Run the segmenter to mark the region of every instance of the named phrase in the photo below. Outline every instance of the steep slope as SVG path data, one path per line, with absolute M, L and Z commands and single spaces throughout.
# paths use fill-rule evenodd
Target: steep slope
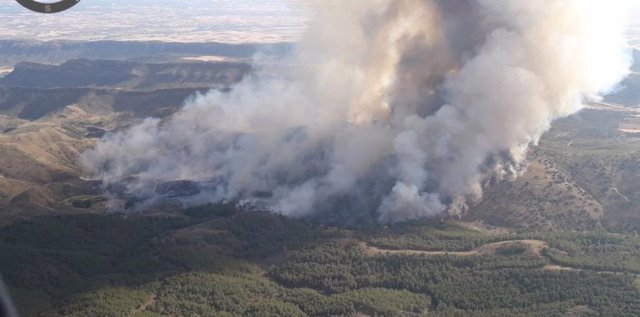
M 627 78 L 622 82 L 623 89 L 609 96 L 605 99 L 607 102 L 619 104 L 626 105 L 634 107 L 640 107 L 640 73 L 634 72 Z
M 101 197 L 100 184 L 82 180 L 78 162 L 79 155 L 106 133 L 119 130 L 147 117 L 164 118 L 179 109 L 188 97 L 215 87 L 223 89 L 242 78 L 251 69 L 245 64 L 221 63 L 143 64 L 130 62 L 74 60 L 59 66 L 29 63 L 21 64 L 1 82 L 12 86 L 0 86 L 0 190 L 0 225 L 22 218 L 51 213 L 85 212 L 105 209 L 105 199 Z
M 114 61 L 73 60 L 58 66 L 28 63 L 22 64 L 0 82 L 30 87 L 0 87 L 0 148 L 4 156 L 0 163 L 0 208 L 17 213 L 18 207 L 35 205 L 39 208 L 22 208 L 30 211 L 38 209 L 50 211 L 51 207 L 79 211 L 100 210 L 104 199 L 99 197 L 94 184 L 80 181 L 77 156 L 106 133 L 127 127 L 135 121 L 149 116 L 163 118 L 177 110 L 186 98 L 209 87 L 225 88 L 251 71 L 246 65 L 234 63 L 189 63 L 155 64 Z M 501 181 L 487 186 L 484 200 L 465 214 L 466 219 L 501 226 L 520 228 L 591 229 L 603 226 L 617 230 L 636 230 L 639 222 L 640 197 L 637 162 L 640 157 L 640 134 L 631 133 L 640 130 L 637 109 L 600 103 L 570 118 L 555 122 L 554 127 L 531 152 L 528 170 L 515 181 Z M 351 223 L 370 223 L 375 216 L 365 212 L 365 218 Z M 628 87 L 619 94 L 630 94 Z M 62 87 L 67 85 L 78 85 L 82 87 Z
M 93 130 L 87 128 L 108 130 L 127 122 L 126 117 L 115 114 L 101 115 L 89 112 L 78 106 L 68 106 L 37 121 L 13 120 L 6 120 L 4 133 L 0 133 L 0 152 L 2 156 L 0 163 L 0 214 L 0 223 L 10 221 L 16 217 L 27 217 L 53 211 L 65 212 L 68 199 L 76 196 L 95 195 L 99 193 L 91 183 L 79 179 L 80 174 L 77 164 L 79 154 L 94 144 L 95 139 L 86 136 Z
M 483 201 L 469 211 L 465 218 L 476 221 L 481 220 L 493 225 L 521 228 L 591 229 L 603 226 L 609 230 L 622 231 L 635 231 L 640 229 L 640 142 L 640 134 L 632 133 L 637 117 L 637 109 L 603 104 L 591 104 L 589 108 L 571 117 L 555 122 L 552 130 L 544 136 L 539 145 L 530 152 L 530 165 L 524 175 L 514 181 L 503 181 L 488 187 Z
M 39 88 L 58 88 L 101 87 L 135 89 L 180 88 L 195 87 L 226 87 L 238 81 L 245 75 L 251 71 L 251 67 L 245 63 L 219 62 L 214 63 L 198 62 L 168 63 L 146 63 L 111 60 L 96 60 L 79 59 L 68 61 L 60 65 L 52 65 L 26 62 L 18 63 L 11 73 L 0 79 L 0 85 L 12 87 Z
M 480 220 L 493 225 L 515 228 L 576 229 L 580 230 L 596 228 L 600 226 L 600 221 L 604 214 L 604 207 L 584 189 L 579 186 L 568 174 L 556 165 L 553 161 L 538 153 L 532 153 L 530 157 L 530 161 L 527 171 L 515 181 L 503 181 L 488 187 L 482 202 L 470 210 L 466 219 L 472 221 Z

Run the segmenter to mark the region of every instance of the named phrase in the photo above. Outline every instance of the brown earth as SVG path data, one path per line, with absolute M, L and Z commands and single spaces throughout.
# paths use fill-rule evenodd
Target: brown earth
M 428 251 L 402 249 L 400 250 L 384 249 L 376 247 L 370 246 L 365 242 L 351 239 L 344 239 L 342 244 L 353 242 L 357 243 L 365 252 L 368 256 L 381 255 L 393 255 L 397 254 L 404 255 L 414 255 L 437 256 L 447 255 L 458 256 L 474 256 L 495 254 L 498 250 L 511 247 L 522 246 L 526 247 L 531 253 L 537 256 L 541 256 L 541 252 L 548 247 L 545 241 L 537 240 L 510 240 L 487 244 L 469 251 Z

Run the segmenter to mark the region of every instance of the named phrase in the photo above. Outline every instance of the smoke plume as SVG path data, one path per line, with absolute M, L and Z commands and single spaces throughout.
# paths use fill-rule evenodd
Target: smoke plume
M 215 91 L 189 99 L 182 110 L 168 120 L 148 119 L 127 131 L 107 136 L 81 158 L 87 173 L 103 180 L 106 185 L 125 184 L 128 192 L 144 198 L 154 198 L 154 185 L 175 181 L 189 181 L 199 184 L 199 194 L 189 197 L 190 203 L 240 201 L 290 216 L 304 216 L 338 208 L 350 213 L 361 209 L 375 214 L 381 222 L 393 222 L 441 214 L 459 214 L 481 199 L 483 184 L 489 180 L 514 178 L 522 170 L 528 146 L 536 143 L 554 119 L 577 112 L 585 98 L 594 98 L 615 85 L 626 73 L 630 63 L 624 33 L 625 10 L 623 1 L 585 0 L 347 0 L 331 5 L 309 5 L 314 14 L 308 30 L 287 61 L 288 72 L 258 71 L 226 93 Z

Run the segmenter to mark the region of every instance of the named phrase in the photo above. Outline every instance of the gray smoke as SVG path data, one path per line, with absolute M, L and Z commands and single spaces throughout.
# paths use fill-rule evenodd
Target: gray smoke
M 227 93 L 213 91 L 187 101 L 185 107 L 165 123 L 151 118 L 125 132 L 107 136 L 81 158 L 87 174 L 101 179 L 108 185 L 125 184 L 128 192 L 149 199 L 156 184 L 181 180 L 198 182 L 203 191 L 189 200 L 194 203 L 239 200 L 289 216 L 303 216 L 338 208 L 376 212 L 381 222 L 392 222 L 447 213 L 460 214 L 481 198 L 483 184 L 490 179 L 515 178 L 523 168 L 528 145 L 536 143 L 554 119 L 577 112 L 585 98 L 594 98 L 615 85 L 626 74 L 630 61 L 624 36 L 625 6 L 624 1 L 582 0 L 354 0 L 322 5 L 310 5 L 314 18 L 294 54 L 282 63 L 292 65 L 287 74 L 264 70 L 244 80 Z

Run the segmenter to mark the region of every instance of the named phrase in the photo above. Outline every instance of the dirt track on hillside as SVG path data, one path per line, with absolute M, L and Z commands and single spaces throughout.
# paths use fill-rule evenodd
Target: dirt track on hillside
M 437 256 L 447 255 L 458 256 L 474 256 L 495 254 L 498 250 L 510 247 L 519 246 L 524 246 L 532 253 L 538 256 L 541 256 L 541 252 L 548 247 L 545 241 L 537 240 L 507 240 L 483 245 L 475 249 L 468 251 L 428 251 L 404 249 L 400 249 L 396 250 L 392 249 L 386 249 L 370 246 L 366 242 L 360 241 L 355 241 L 365 252 L 368 256 L 381 255 L 391 255 L 395 254 L 406 255 L 414 255 Z
M 351 243 L 356 243 L 368 256 L 385 255 L 413 255 L 436 256 L 476 256 L 497 254 L 498 250 L 510 247 L 523 246 L 527 248 L 529 252 L 539 257 L 543 256 L 542 252 L 549 247 L 545 241 L 539 240 L 509 240 L 486 244 L 469 251 L 428 251 L 405 249 L 387 249 L 370 246 L 363 241 L 352 239 L 344 239 L 340 241 L 344 244 Z M 553 264 L 548 264 L 541 268 L 548 271 L 583 271 L 583 269 Z M 603 271 L 591 271 L 604 274 L 621 274 L 617 272 Z M 635 281 L 636 286 L 640 289 L 640 276 Z

